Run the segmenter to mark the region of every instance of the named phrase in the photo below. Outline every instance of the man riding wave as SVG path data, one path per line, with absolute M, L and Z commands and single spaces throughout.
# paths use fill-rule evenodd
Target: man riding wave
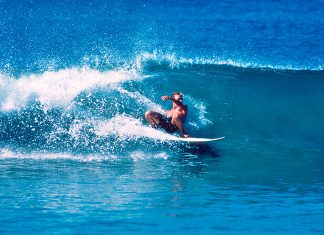
M 163 101 L 168 100 L 172 101 L 172 109 L 170 110 L 165 111 L 165 115 L 159 113 L 154 111 L 148 111 L 144 114 L 146 119 L 153 128 L 157 128 L 160 127 L 167 131 L 169 133 L 173 133 L 178 130 L 180 131 L 182 137 L 187 138 L 190 136 L 185 132 L 183 125 L 188 113 L 188 106 L 183 104 L 183 98 L 182 93 L 178 92 L 174 92 L 171 96 L 172 97 L 167 96 L 163 96 L 161 97 Z

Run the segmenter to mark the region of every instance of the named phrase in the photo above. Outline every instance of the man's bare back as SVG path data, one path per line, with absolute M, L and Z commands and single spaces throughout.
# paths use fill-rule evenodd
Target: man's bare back
M 172 101 L 172 109 L 165 112 L 165 116 L 157 112 L 152 111 L 148 111 L 144 114 L 146 119 L 150 124 L 153 128 L 161 127 L 167 131 L 167 132 L 172 133 L 178 130 L 179 130 L 182 136 L 183 137 L 188 138 L 189 136 L 185 131 L 183 126 L 183 122 L 184 122 L 187 116 L 188 110 L 188 106 L 183 104 L 182 101 L 182 94 L 178 92 L 174 92 L 171 97 L 167 96 L 163 96 L 161 97 L 163 101 L 168 100 Z

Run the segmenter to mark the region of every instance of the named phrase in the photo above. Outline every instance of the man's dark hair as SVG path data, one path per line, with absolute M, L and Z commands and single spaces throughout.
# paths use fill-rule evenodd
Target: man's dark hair
M 171 97 L 175 97 L 173 96 L 177 95 L 183 96 L 184 95 L 180 92 L 173 92 L 171 96 Z

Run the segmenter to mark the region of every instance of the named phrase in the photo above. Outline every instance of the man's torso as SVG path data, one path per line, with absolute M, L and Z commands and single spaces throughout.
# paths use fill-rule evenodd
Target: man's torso
M 186 104 L 184 109 L 180 107 L 172 108 L 171 110 L 167 110 L 165 113 L 168 118 L 172 118 L 172 116 L 175 116 L 173 115 L 178 114 L 180 117 L 185 118 L 187 116 L 188 108 Z

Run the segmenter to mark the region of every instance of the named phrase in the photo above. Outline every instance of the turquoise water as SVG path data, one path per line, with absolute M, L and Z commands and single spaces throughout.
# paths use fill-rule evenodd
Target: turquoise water
M 163 3 L 155 1 L 97 1 L 29 1 L 1 2 L 0 33 L 0 158 L 0 233 L 69 234 L 173 233 L 178 234 L 255 234 L 312 234 L 323 233 L 324 212 L 324 125 L 323 18 L 321 14 L 324 5 L 319 1 L 293 3 L 288 1 L 248 1 L 244 2 L 168 1 Z M 227 137 L 223 140 L 204 145 L 171 142 L 168 133 L 148 127 L 143 115 L 148 110 L 162 111 L 170 107 L 170 103 L 162 102 L 160 97 L 180 90 L 190 110 L 185 127 L 192 137 Z
M 246 162 L 252 159 L 229 160 L 230 156 L 214 159 L 209 157 L 183 156 L 178 158 L 160 159 L 122 160 L 99 162 L 81 162 L 73 160 L 44 160 L 40 161 L 22 160 L 8 160 L 1 167 L 1 180 L 5 180 L 6 194 L 1 189 L 1 211 L 3 211 L 1 233 L 8 233 L 20 231 L 38 233 L 131 233 L 175 233 L 179 234 L 184 232 L 205 234 L 210 233 L 252 233 L 256 232 L 269 233 L 322 233 L 321 222 L 323 218 L 323 186 L 317 182 L 320 168 L 306 171 L 307 173 L 297 174 L 297 171 L 305 172 L 305 168 L 296 163 L 276 164 L 277 168 L 284 167 L 287 171 L 271 169 L 271 174 L 263 169 L 254 170 L 250 165 L 259 161 Z M 268 164 L 272 159 L 266 159 Z

